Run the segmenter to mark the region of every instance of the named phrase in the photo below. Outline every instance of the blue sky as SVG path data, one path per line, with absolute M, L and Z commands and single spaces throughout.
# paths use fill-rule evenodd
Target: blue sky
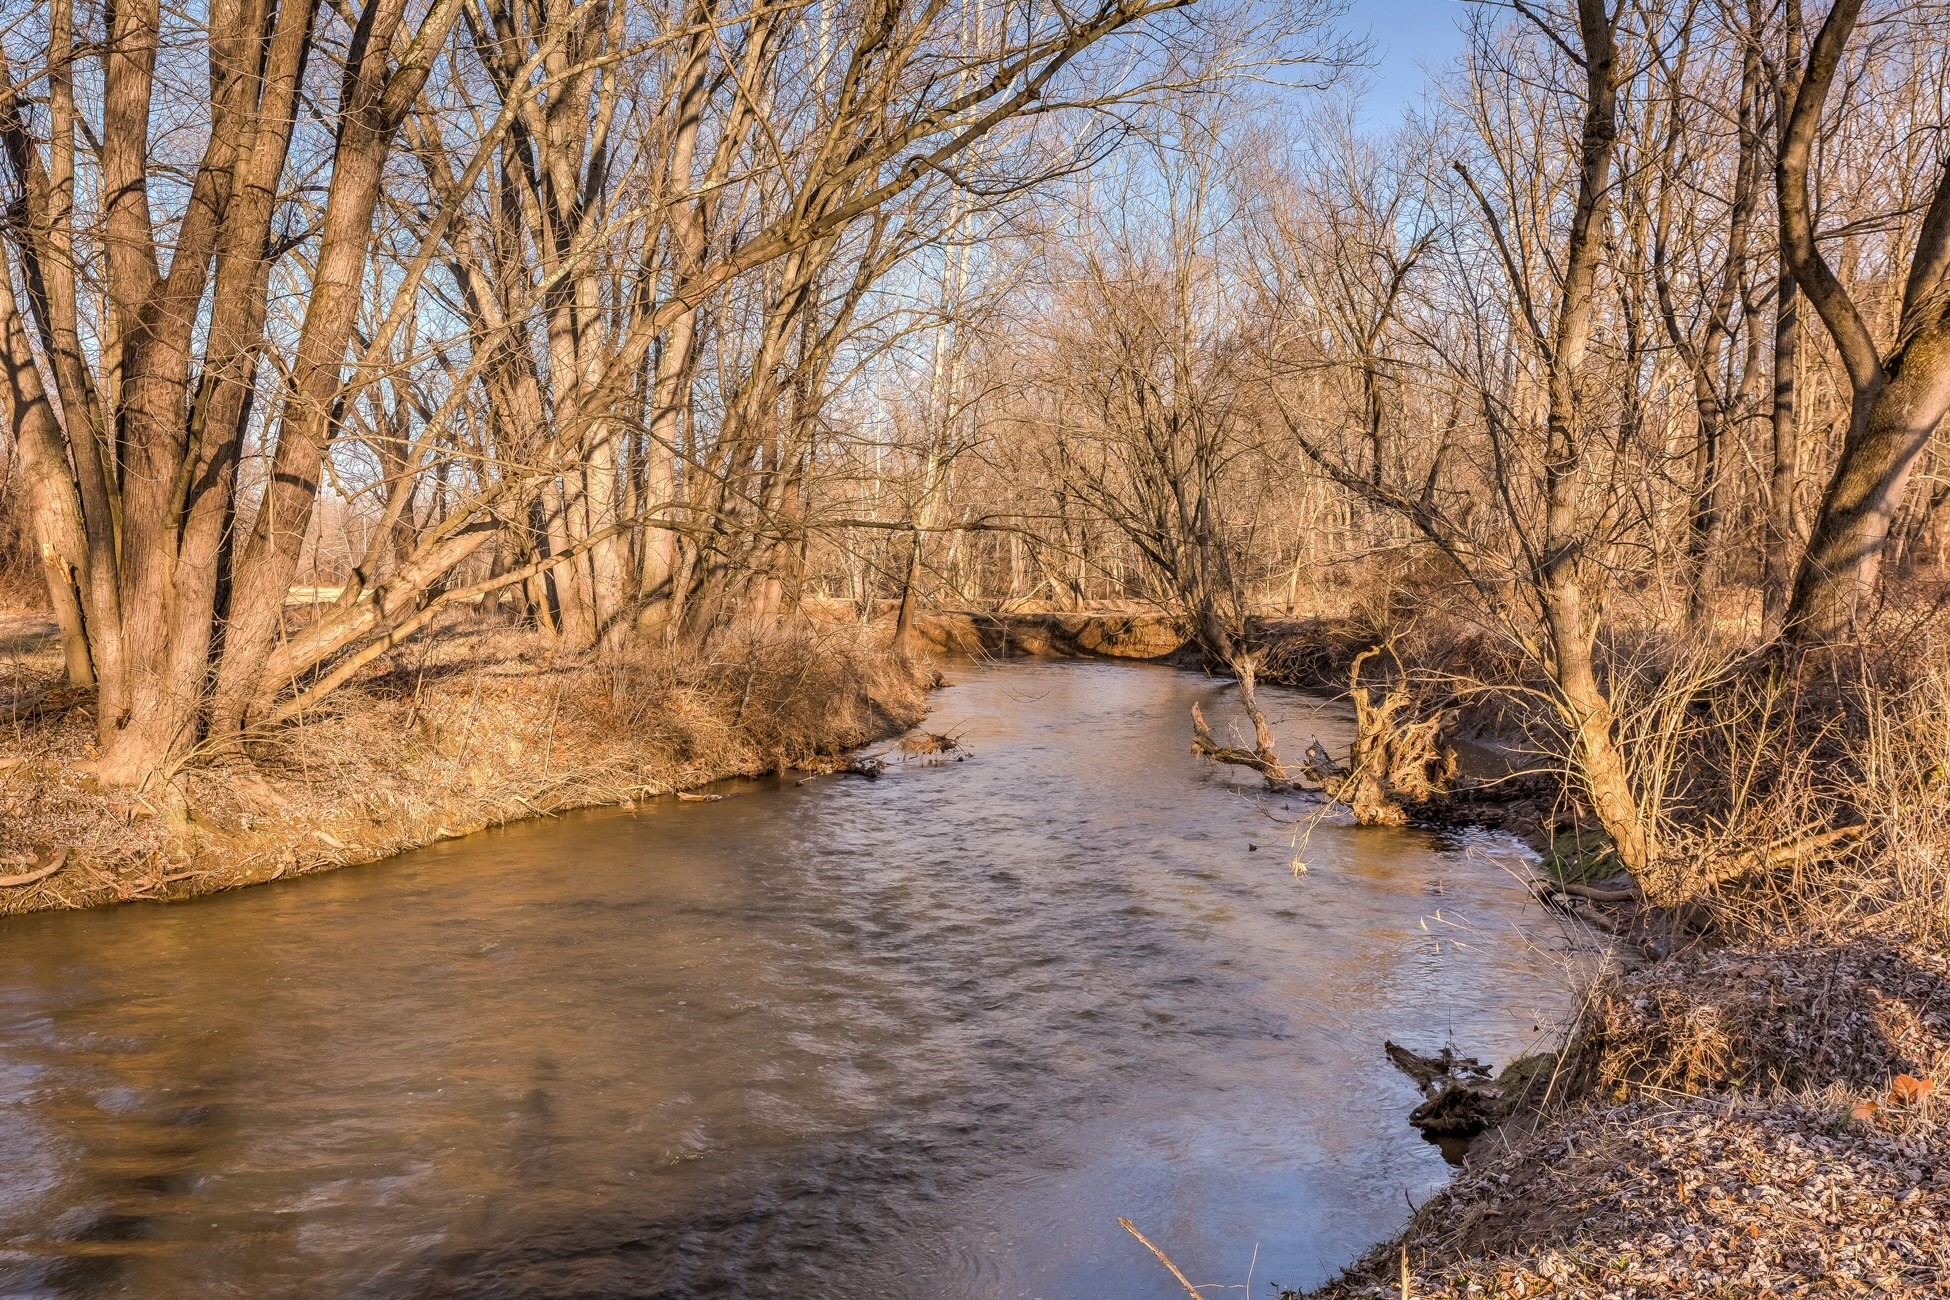
M 1343 24 L 1350 33 L 1369 36 L 1377 66 L 1364 74 L 1371 87 L 1363 106 L 1363 116 L 1372 126 L 1385 127 L 1398 123 L 1403 109 L 1420 101 L 1427 78 L 1425 68 L 1440 71 L 1463 46 L 1460 24 L 1465 20 L 1467 6 L 1460 0 L 1353 0 Z

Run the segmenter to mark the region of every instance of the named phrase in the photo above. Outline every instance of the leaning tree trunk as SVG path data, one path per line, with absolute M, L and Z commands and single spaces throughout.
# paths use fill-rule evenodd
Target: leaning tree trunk
M 1618 132 L 1616 115 L 1618 74 L 1612 20 L 1602 0 L 1579 0 L 1578 10 L 1586 59 L 1587 105 L 1581 137 L 1581 172 L 1577 202 L 1568 234 L 1564 276 L 1549 355 L 1545 458 L 1545 529 L 1535 584 L 1549 647 L 1549 667 L 1558 709 L 1571 731 L 1573 761 L 1602 826 L 1612 838 L 1621 862 L 1636 876 L 1649 867 L 1657 849 L 1643 818 L 1616 733 L 1613 711 L 1595 672 L 1594 651 L 1599 616 L 1591 594 L 1602 577 L 1593 571 L 1588 551 L 1593 523 L 1581 509 L 1586 452 L 1579 408 L 1579 382 L 1590 340 L 1610 173 Z
M 11 269 L 0 259 L 0 319 L 5 320 L 8 381 L 4 396 L 15 431 L 23 493 L 52 611 L 60 631 L 67 684 L 77 687 L 94 686 L 95 674 L 89 647 L 78 580 L 89 554 L 80 500 L 67 466 L 65 438 L 41 379 L 12 296 Z
M 1826 492 L 1796 578 L 1793 597 L 1784 621 L 1791 637 L 1801 645 L 1822 645 L 1847 636 L 1873 596 L 1885 547 L 1915 466 L 1950 406 L 1950 320 L 1940 320 L 1934 329 L 1911 340 L 1904 351 L 1902 367 L 1884 385 L 1857 397 L 1842 455 Z
M 1809 182 L 1815 142 L 1821 133 L 1825 105 L 1863 7 L 1862 0 L 1837 0 L 1822 23 L 1787 117 L 1775 176 L 1782 246 L 1799 287 L 1823 320 L 1849 378 L 1853 396 L 1849 429 L 1800 564 L 1784 624 L 1791 643 L 1818 648 L 1850 636 L 1875 590 L 1887 541 L 1916 464 L 1950 403 L 1950 166 L 1941 169 L 1906 272 L 1893 348 L 1885 356 L 1856 302 L 1820 252 Z

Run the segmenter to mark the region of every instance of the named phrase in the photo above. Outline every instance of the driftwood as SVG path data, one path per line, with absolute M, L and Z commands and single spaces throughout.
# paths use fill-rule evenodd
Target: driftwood
M 1489 1078 L 1490 1067 L 1475 1058 L 1459 1056 L 1453 1047 L 1445 1046 L 1436 1056 L 1424 1055 L 1385 1039 L 1384 1052 L 1392 1064 L 1412 1079 L 1426 1092 L 1438 1078 L 1457 1075 Z
M 1228 662 L 1238 682 L 1241 704 L 1254 728 L 1254 748 L 1250 750 L 1222 744 L 1215 738 L 1199 706 L 1195 703 L 1192 710 L 1194 737 L 1192 752 L 1216 761 L 1249 768 L 1260 773 L 1271 789 L 1282 791 L 1317 789 L 1317 784 L 1309 784 L 1290 772 L 1278 756 L 1271 727 L 1257 703 L 1256 690 L 1257 655 L 1239 655 Z
M 27 885 L 50 877 L 62 869 L 68 856 L 68 850 L 64 848 L 56 851 L 48 863 L 29 872 L 7 876 L 0 876 L 0 887 L 14 887 Z
M 1177 1265 L 1129 1219 L 1120 1217 L 1117 1221 L 1127 1232 L 1148 1249 L 1195 1300 L 1204 1300 L 1201 1291 Z
M 1491 1068 L 1475 1058 L 1463 1057 L 1446 1045 L 1436 1056 L 1420 1054 L 1389 1041 L 1383 1044 L 1388 1060 L 1414 1080 L 1426 1099 L 1410 1113 L 1410 1123 L 1430 1137 L 1461 1137 L 1480 1132 L 1500 1120 L 1506 1109 L 1504 1082 L 1489 1083 Z
M 1282 788 L 1294 785 L 1293 779 L 1274 753 L 1266 750 L 1248 750 L 1221 744 L 1214 736 L 1199 704 L 1193 703 L 1192 712 L 1194 739 L 1192 749 L 1194 753 L 1221 763 L 1245 767 L 1258 772 L 1274 787 Z
M 1410 1113 L 1409 1122 L 1430 1137 L 1467 1137 L 1483 1131 L 1499 1121 L 1505 1110 L 1502 1090 L 1493 1086 L 1459 1082 L 1436 1088 L 1427 1099 Z

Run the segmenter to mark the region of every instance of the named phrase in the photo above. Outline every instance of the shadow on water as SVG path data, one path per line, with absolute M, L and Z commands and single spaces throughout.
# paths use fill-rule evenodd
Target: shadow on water
M 958 668 L 930 726 L 958 731 L 974 756 L 960 764 L 896 764 L 882 781 L 755 782 L 727 800 L 561 818 L 435 847 L 396 862 L 172 907 L 19 918 L 0 928 L 0 1295 L 414 1298 L 456 1296 L 1173 1296 L 1175 1285 L 1114 1222 L 1129 1215 L 1202 1282 L 1318 1281 L 1393 1229 L 1445 1176 L 1442 1158 L 1404 1123 L 1413 1087 L 1379 1060 L 1384 1036 L 1507 1059 L 1534 1046 L 1569 1002 L 1558 935 L 1509 878 L 1520 853 L 1496 837 L 1324 826 L 1294 845 L 1306 805 L 1272 798 L 1187 753 L 1190 704 L 1225 716 L 1220 687 L 1174 670 L 1089 663 Z M 1304 696 L 1267 692 L 1287 735 L 1342 736 L 1345 720 Z

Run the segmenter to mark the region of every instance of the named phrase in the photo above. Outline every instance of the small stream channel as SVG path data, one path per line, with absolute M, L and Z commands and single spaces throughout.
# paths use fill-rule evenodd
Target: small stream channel
M 1498 836 L 1319 827 L 1291 860 L 1300 801 L 1263 798 L 1245 774 L 1203 765 L 1187 752 L 1194 700 L 1223 728 L 1232 713 L 1220 684 L 1172 669 L 1089 663 L 954 665 L 929 727 L 958 734 L 973 756 L 938 766 L 894 763 L 884 779 L 748 782 L 717 803 L 671 802 L 530 823 L 367 867 L 176 905 L 26 916 L 0 923 L 0 1297 L 917 1297 L 1173 1298 L 1183 1292 L 1115 1220 L 1129 1216 L 1198 1281 L 1253 1300 L 1322 1281 L 1397 1228 L 1449 1170 L 1404 1120 L 1415 1091 L 1382 1060 L 1384 1037 L 1431 1049 L 1446 1040 L 1499 1063 L 1546 1044 L 1570 1000 L 1561 935 L 1520 886 L 1521 852 Z M 1296 753 L 1311 732 L 1344 744 L 1348 723 L 1307 696 L 1265 691 L 1276 724 Z

